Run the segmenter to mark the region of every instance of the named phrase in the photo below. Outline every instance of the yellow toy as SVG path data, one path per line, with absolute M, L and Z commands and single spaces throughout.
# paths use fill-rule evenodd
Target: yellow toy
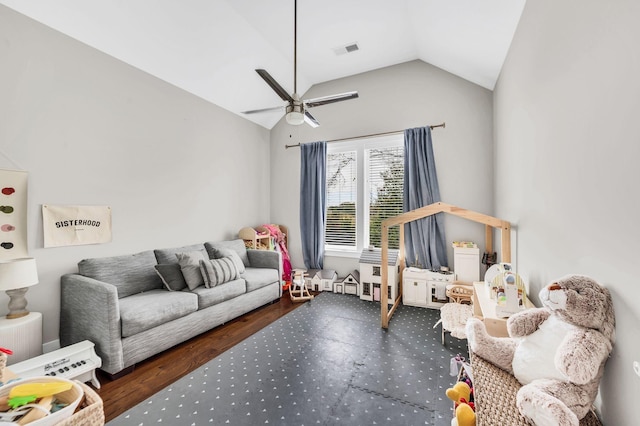
M 476 422 L 476 415 L 474 411 L 468 404 L 464 403 L 460 403 L 457 407 L 455 411 L 457 424 L 459 426 L 475 426 Z
M 456 407 L 463 402 L 469 402 L 470 398 L 471 390 L 470 386 L 466 382 L 458 381 L 453 387 L 446 390 L 446 396 L 450 399 L 456 403 Z
M 28 383 L 14 386 L 9 392 L 8 401 L 8 405 L 12 408 L 16 408 L 34 401 L 40 398 L 47 397 L 63 392 L 72 388 L 72 383 L 59 381 L 52 382 L 44 382 Z

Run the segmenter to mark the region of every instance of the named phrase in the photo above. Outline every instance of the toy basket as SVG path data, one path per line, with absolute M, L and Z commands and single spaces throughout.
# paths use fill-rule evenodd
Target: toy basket
M 74 391 L 73 395 L 80 394 L 79 402 L 74 409 L 69 410 L 70 417 L 65 417 L 52 418 L 47 420 L 54 420 L 55 426 L 103 426 L 105 423 L 105 419 L 103 407 L 103 402 L 99 395 L 89 386 L 81 382 L 73 380 L 74 386 L 70 391 Z M 7 355 L 0 351 L 0 381 L 3 381 L 4 368 L 7 362 Z M 41 426 L 48 423 L 33 422 L 29 424 Z M 43 421 L 47 418 L 41 420 Z
M 103 407 L 103 402 L 99 395 L 90 387 L 83 383 L 77 382 L 84 392 L 84 398 L 79 405 L 75 413 L 70 417 L 56 424 L 56 426 L 101 426 L 105 424 L 105 419 Z
M 36 383 L 67 382 L 73 386 L 69 389 L 55 395 L 55 399 L 67 405 L 60 410 L 29 422 L 27 424 L 35 426 L 52 426 L 67 418 L 72 416 L 76 408 L 80 403 L 84 396 L 84 390 L 77 381 L 73 381 L 61 378 L 54 378 L 46 376 L 41 376 L 15 380 L 11 381 L 0 388 L 0 397 L 8 396 L 13 387 L 25 384 Z

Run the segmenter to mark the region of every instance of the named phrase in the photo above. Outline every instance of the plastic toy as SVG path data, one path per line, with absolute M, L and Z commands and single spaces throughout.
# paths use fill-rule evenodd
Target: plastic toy
M 15 408 L 27 404 L 40 398 L 47 397 L 63 392 L 72 388 L 72 383 L 61 382 L 56 382 L 28 383 L 14 386 L 9 393 L 8 403 L 11 408 Z

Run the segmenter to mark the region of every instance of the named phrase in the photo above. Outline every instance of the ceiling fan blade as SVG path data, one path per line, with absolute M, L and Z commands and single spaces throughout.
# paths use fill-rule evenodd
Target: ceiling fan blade
M 350 92 L 322 97 L 305 100 L 303 102 L 305 106 L 310 108 L 312 107 L 319 106 L 346 100 L 358 98 L 358 91 L 352 91 Z
M 258 109 L 254 110 L 244 111 L 240 112 L 243 114 L 252 114 L 257 113 L 274 111 L 279 110 L 284 110 L 285 106 L 277 106 L 279 107 L 274 107 Z
M 318 127 L 319 126 L 319 122 L 306 110 L 305 109 L 304 119 L 307 124 L 314 128 Z
M 267 71 L 263 69 L 256 69 L 255 71 L 259 74 L 270 87 L 280 96 L 282 100 L 292 102 L 293 98 L 287 93 Z

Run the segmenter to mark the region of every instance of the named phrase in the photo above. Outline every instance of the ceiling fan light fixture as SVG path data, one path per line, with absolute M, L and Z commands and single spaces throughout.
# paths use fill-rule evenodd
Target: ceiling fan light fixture
M 287 123 L 291 124 L 293 126 L 298 126 L 304 123 L 304 114 L 300 112 L 296 111 L 290 111 L 292 112 L 288 112 L 286 117 Z
M 288 124 L 293 125 L 300 125 L 305 122 L 305 118 L 303 107 L 298 98 L 297 94 L 292 95 L 294 99 L 294 103 L 287 106 L 286 111 L 285 119 Z
M 302 112 L 296 111 L 291 111 L 286 114 L 285 118 L 287 123 L 291 125 L 300 125 L 304 123 L 304 115 Z

